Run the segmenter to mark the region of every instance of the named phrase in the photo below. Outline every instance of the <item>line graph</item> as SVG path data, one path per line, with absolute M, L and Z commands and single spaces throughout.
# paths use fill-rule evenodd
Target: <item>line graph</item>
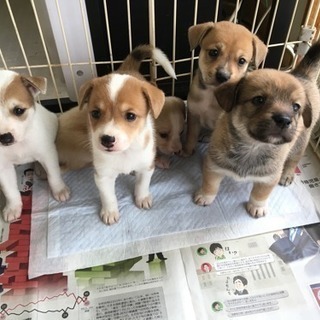
M 56 313 L 61 313 L 61 317 L 64 319 L 68 318 L 69 312 L 75 309 L 77 305 L 82 304 L 80 303 L 87 304 L 90 293 L 89 291 L 85 291 L 82 296 L 77 296 L 73 293 L 64 292 L 60 294 L 50 297 L 46 297 L 35 302 L 30 302 L 26 304 L 18 304 L 13 307 L 9 307 L 8 304 L 4 303 L 0 306 L 0 319 L 4 316 L 19 316 L 25 313 L 30 314 L 35 312 L 43 314 Z M 69 305 L 65 308 L 55 308 L 59 299 L 65 299 L 64 304 Z M 59 301 L 59 305 L 61 305 L 61 301 Z

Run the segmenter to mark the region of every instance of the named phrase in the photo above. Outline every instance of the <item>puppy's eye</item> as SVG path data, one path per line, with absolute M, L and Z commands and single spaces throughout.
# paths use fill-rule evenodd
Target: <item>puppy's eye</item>
M 126 120 L 130 122 L 135 120 L 136 119 L 136 115 L 134 113 L 128 112 L 125 116 Z
M 91 110 L 91 114 L 92 118 L 97 119 L 99 119 L 101 116 L 101 114 L 100 110 L 96 109 L 92 111 Z
M 216 49 L 212 49 L 208 51 L 208 55 L 211 57 L 217 57 L 219 55 L 219 51 Z
M 238 61 L 239 66 L 240 65 L 242 65 L 246 64 L 246 59 L 242 58 L 241 57 Z
M 22 108 L 18 106 L 15 106 L 13 110 L 13 114 L 17 116 L 21 116 L 23 113 L 24 115 L 24 113 L 26 109 Z
M 293 106 L 293 111 L 296 112 L 298 112 L 300 110 L 301 106 L 297 103 L 293 103 L 292 108 Z
M 265 104 L 266 98 L 262 96 L 257 96 L 252 99 L 252 103 L 256 106 L 261 106 Z
M 159 133 L 159 136 L 163 139 L 167 139 L 168 138 L 168 134 L 166 133 Z

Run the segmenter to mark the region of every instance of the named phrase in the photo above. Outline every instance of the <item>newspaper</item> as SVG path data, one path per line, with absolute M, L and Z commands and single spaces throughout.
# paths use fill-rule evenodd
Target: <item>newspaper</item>
M 320 159 L 315 153 L 311 147 L 309 146 L 306 151 L 303 157 L 300 161 L 298 166 L 296 170 L 296 174 L 312 196 L 315 204 L 320 213 Z
M 27 272 L 26 252 L 21 243 L 15 243 L 14 236 L 9 239 L 1 238 L 1 290 L 0 319 L 13 320 L 55 320 L 59 319 L 82 320 L 134 320 L 161 319 L 165 320 L 248 319 L 279 319 L 283 318 L 316 320 L 320 318 L 320 223 L 305 227 L 297 227 L 239 239 L 220 242 L 210 242 L 182 249 L 155 253 L 109 264 L 82 269 L 69 272 L 43 276 L 29 280 L 26 276 Z M 2 225 L 1 235 L 10 234 L 5 229 Z M 20 226 L 25 232 L 31 226 Z
M 318 306 L 320 295 L 319 289 L 320 267 L 320 258 L 319 243 L 312 239 L 305 228 L 297 227 L 256 236 L 216 243 L 208 243 L 183 249 L 182 253 L 189 285 L 197 319 L 230 319 L 244 317 L 248 319 L 279 319 L 285 316 L 291 319 L 319 319 L 320 311 Z M 312 227 L 320 243 L 320 224 Z M 312 296 L 317 300 L 312 302 Z
M 23 294 L 17 289 L 4 289 L 1 299 L 0 319 L 20 320 L 33 319 L 42 320 L 54 320 L 65 318 L 72 320 L 89 320 L 151 319 L 190 320 L 195 319 L 195 315 L 185 276 L 180 251 L 172 251 L 163 254 L 162 260 L 156 256 L 154 261 L 147 263 L 149 256 L 139 257 L 111 264 L 94 267 L 48 277 L 41 277 L 32 281 L 37 283 L 36 288 L 24 290 Z

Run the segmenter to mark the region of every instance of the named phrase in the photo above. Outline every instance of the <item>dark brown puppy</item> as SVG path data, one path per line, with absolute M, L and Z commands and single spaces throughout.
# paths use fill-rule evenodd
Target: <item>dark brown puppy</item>
M 210 205 L 217 195 L 220 183 L 226 174 L 238 180 L 247 180 L 255 182 L 247 206 L 247 211 L 254 217 L 260 217 L 265 215 L 267 211 L 267 199 L 276 184 L 289 185 L 293 181 L 295 167 L 303 154 L 308 143 L 312 129 L 319 118 L 320 110 L 320 96 L 316 81 L 317 76 L 320 65 L 320 42 L 311 47 L 301 62 L 291 74 L 280 71 L 268 69 L 257 70 L 249 73 L 237 83 L 229 83 L 222 86 L 216 91 L 216 97 L 224 111 L 217 122 L 216 127 L 212 135 L 207 155 L 204 160 L 202 188 L 195 193 L 194 200 L 198 205 Z

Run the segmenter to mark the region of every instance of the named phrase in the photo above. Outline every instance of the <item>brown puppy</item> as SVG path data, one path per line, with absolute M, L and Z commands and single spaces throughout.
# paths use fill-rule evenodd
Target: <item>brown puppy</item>
M 196 25 L 189 28 L 188 34 L 191 51 L 198 46 L 201 48 L 199 56 L 199 67 L 194 77 L 187 100 L 188 111 L 187 120 L 187 134 L 186 143 L 184 146 L 184 155 L 188 156 L 193 153 L 202 127 L 212 130 L 221 111 L 215 96 L 214 90 L 223 83 L 231 81 L 237 81 L 244 76 L 250 64 L 256 67 L 258 67 L 264 59 L 267 53 L 267 48 L 260 39 L 243 26 L 227 21 L 216 22 L 218 23 L 209 22 Z
M 320 43 L 316 43 L 307 53 L 301 62 L 291 74 L 280 71 L 268 69 L 257 70 L 249 73 L 237 83 L 227 83 L 216 90 L 216 97 L 224 110 L 216 124 L 203 165 L 203 178 L 202 187 L 195 193 L 194 200 L 198 205 L 210 205 L 217 195 L 220 183 L 225 175 L 230 176 L 236 179 L 253 181 L 253 187 L 247 207 L 247 211 L 254 217 L 260 217 L 265 215 L 267 211 L 267 200 L 274 187 L 279 183 L 284 186 L 289 185 L 293 181 L 295 167 L 303 154 L 308 143 L 311 131 L 319 118 L 320 110 L 320 96 L 316 83 L 316 79 L 320 64 Z
M 185 104 L 183 100 L 177 97 L 170 96 L 165 98 L 165 103 L 159 117 L 155 119 L 156 137 L 157 152 L 156 161 L 156 166 L 160 168 L 169 168 L 170 162 L 169 156 L 175 154 L 179 155 L 182 150 L 182 146 L 181 137 L 184 131 L 186 111 Z

